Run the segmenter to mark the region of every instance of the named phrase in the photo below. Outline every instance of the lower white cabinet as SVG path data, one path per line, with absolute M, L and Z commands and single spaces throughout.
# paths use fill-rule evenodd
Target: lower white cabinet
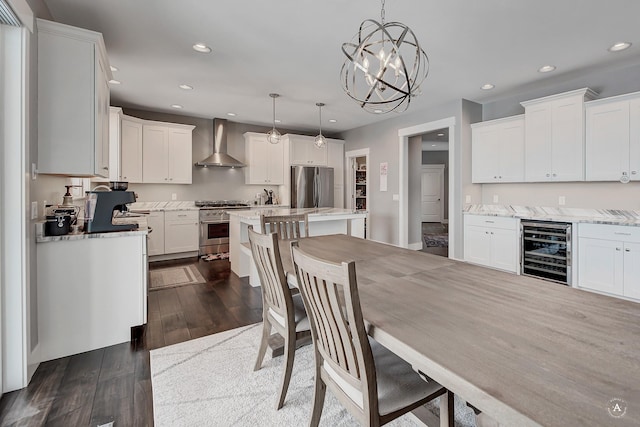
M 161 211 L 155 211 L 147 215 L 147 223 L 151 231 L 148 235 L 148 256 L 163 255 L 165 252 L 165 234 L 164 230 L 165 222 L 165 214 Z
M 514 218 L 473 215 L 465 215 L 464 234 L 464 256 L 466 261 L 472 263 L 511 272 L 518 273 L 518 261 L 519 245 L 518 234 L 519 220 Z
M 606 225 L 600 224 L 579 224 L 578 235 L 578 287 L 614 295 L 626 297 L 640 300 L 640 228 L 629 226 Z
M 164 211 L 164 250 L 165 254 L 195 251 L 199 250 L 199 212 L 196 210 L 192 211 Z

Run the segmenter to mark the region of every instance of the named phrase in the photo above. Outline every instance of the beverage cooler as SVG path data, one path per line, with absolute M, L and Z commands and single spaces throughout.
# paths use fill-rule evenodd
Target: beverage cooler
M 537 277 L 567 285 L 571 285 L 571 223 L 543 221 L 528 221 L 521 221 L 522 234 L 521 247 L 521 274 Z

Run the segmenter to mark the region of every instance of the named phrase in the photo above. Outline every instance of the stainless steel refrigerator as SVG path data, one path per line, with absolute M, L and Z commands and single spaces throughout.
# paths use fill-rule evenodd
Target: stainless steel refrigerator
M 291 208 L 334 207 L 334 172 L 333 168 L 323 167 L 291 166 Z

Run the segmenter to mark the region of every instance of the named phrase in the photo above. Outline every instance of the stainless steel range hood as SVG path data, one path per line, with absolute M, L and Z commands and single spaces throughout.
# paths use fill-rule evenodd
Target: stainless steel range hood
M 240 168 L 246 165 L 231 156 L 227 154 L 227 120 L 215 118 L 213 121 L 213 129 L 214 133 L 213 142 L 213 154 L 201 161 L 196 163 L 195 166 L 208 167 L 223 167 Z

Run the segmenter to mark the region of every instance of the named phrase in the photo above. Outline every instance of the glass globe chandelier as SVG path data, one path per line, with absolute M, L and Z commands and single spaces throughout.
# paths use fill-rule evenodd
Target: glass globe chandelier
M 275 101 L 280 95 L 276 93 L 270 93 L 269 95 L 273 100 L 273 128 L 267 133 L 267 137 L 268 141 L 272 144 L 277 144 L 281 141 L 281 136 L 280 132 L 276 129 L 275 125 L 276 121 L 275 105 Z
M 320 148 L 324 147 L 327 143 L 326 139 L 322 134 L 322 117 L 321 113 L 322 107 L 326 104 L 322 103 L 315 103 L 317 104 L 315 105 L 319 107 L 319 134 L 315 137 L 314 141 L 314 145 L 318 148 Z
M 341 81 L 344 91 L 366 111 L 378 114 L 392 111 L 401 112 L 408 108 L 412 97 L 421 95 L 420 86 L 429 73 L 429 60 L 412 30 L 407 26 L 398 22 L 385 22 L 385 0 L 381 0 L 381 22 L 369 19 L 362 21 L 358 32 L 351 41 L 342 45 L 342 51 L 347 57 L 341 69 Z

